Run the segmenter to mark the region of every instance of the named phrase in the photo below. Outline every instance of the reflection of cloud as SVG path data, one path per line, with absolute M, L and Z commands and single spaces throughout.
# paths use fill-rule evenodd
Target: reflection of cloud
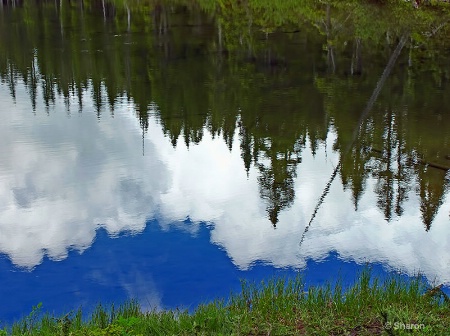
M 50 116 L 39 114 L 35 116 L 30 113 L 27 104 L 18 103 L 15 107 L 7 100 L 3 100 L 1 108 L 3 121 L 0 125 L 0 139 L 2 146 L 0 153 L 0 252 L 6 253 L 17 266 L 32 267 L 40 263 L 44 255 L 57 260 L 65 258 L 69 248 L 82 251 L 91 245 L 97 227 L 102 226 L 112 235 L 125 230 L 140 231 L 144 228 L 146 219 L 159 201 L 155 199 L 165 188 L 166 183 L 163 163 L 156 158 L 155 147 L 149 142 L 146 147 L 147 156 L 143 157 L 138 149 L 142 146 L 140 137 L 129 131 L 134 129 L 134 117 L 113 119 L 105 117 L 99 123 L 93 114 L 76 115 L 68 118 L 62 110 Z
M 132 278 L 128 279 L 121 279 L 121 285 L 126 291 L 129 298 L 139 298 L 139 302 L 140 306 L 143 311 L 152 311 L 156 310 L 158 311 L 162 310 L 162 306 L 161 297 L 159 293 L 158 289 L 152 277 L 147 274 L 143 275 L 138 271 L 132 272 Z
M 342 258 L 362 262 L 381 262 L 392 268 L 412 274 L 420 270 L 430 279 L 436 278 L 443 282 L 450 283 L 450 245 L 446 215 L 450 208 L 449 201 L 444 202 L 430 232 L 425 232 L 421 219 L 420 200 L 411 191 L 403 216 L 391 222 L 387 222 L 377 206 L 377 196 L 374 192 L 376 180 L 368 179 L 366 192 L 361 198 L 358 211 L 354 210 L 351 191 L 344 191 L 339 179 L 335 180 L 325 201 L 318 213 L 301 247 L 299 243 L 306 224 L 310 219 L 315 206 L 338 161 L 338 154 L 332 152 L 333 139 L 329 139 L 327 149 L 324 144 L 314 156 L 305 150 L 298 168 L 295 190 L 296 198 L 292 206 L 280 214 L 280 221 L 275 231 L 266 217 L 265 208 L 259 197 L 256 170 L 251 170 L 247 180 L 236 145 L 230 153 L 223 142 L 206 136 L 204 142 L 187 150 L 182 144 L 175 150 L 160 150 L 161 156 L 173 175 L 172 182 L 168 192 L 161 196 L 161 212 L 169 223 L 189 216 L 194 221 L 212 222 L 211 240 L 225 249 L 232 260 L 239 268 L 246 269 L 257 261 L 263 261 L 278 267 L 304 267 L 308 258 L 317 260 L 325 258 L 331 251 L 337 251 Z
M 145 156 L 142 156 L 139 123 L 126 106 L 116 109 L 115 119 L 103 117 L 99 123 L 93 114 L 85 113 L 67 118 L 62 109 L 50 116 L 30 114 L 27 107 L 20 103 L 14 107 L 14 113 L 5 113 L 13 109 L 9 100 L 3 99 L 1 109 L 3 122 L 0 126 L 0 139 L 4 145 L 0 152 L 0 252 L 7 254 L 17 266 L 32 267 L 40 263 L 45 254 L 54 259 L 66 258 L 68 249 L 84 250 L 89 247 L 99 226 L 103 226 L 112 235 L 126 230 L 138 232 L 144 228 L 146 218 L 157 216 L 164 230 L 189 218 L 188 231 L 194 233 L 200 221 L 211 224 L 211 241 L 223 247 L 238 268 L 246 269 L 258 260 L 280 267 L 304 267 L 308 258 L 317 260 L 326 257 L 330 251 L 336 251 L 343 258 L 359 261 L 378 262 L 412 273 L 420 269 L 429 278 L 450 284 L 450 239 L 447 214 L 450 210 L 450 199 L 444 202 L 429 232 L 424 231 L 417 196 L 411 191 L 402 217 L 388 223 L 376 205 L 375 180 L 370 180 L 355 212 L 350 191 L 344 191 L 339 179 L 335 180 L 301 247 L 299 241 L 316 203 L 338 160 L 338 154 L 332 152 L 332 139 L 327 142 L 326 156 L 324 144 L 313 157 L 306 148 L 298 167 L 294 205 L 280 213 L 277 229 L 273 228 L 266 216 L 265 205 L 260 199 L 257 178 L 258 170 L 251 167 L 248 178 L 237 145 L 230 151 L 222 139 L 213 139 L 207 131 L 201 143 L 187 148 L 181 140 L 175 150 L 152 118 L 145 141 Z M 151 285 L 143 281 L 141 288 L 145 292 Z

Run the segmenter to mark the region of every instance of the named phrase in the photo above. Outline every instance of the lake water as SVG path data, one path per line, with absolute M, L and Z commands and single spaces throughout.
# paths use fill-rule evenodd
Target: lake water
M 371 265 L 375 275 L 384 276 L 396 272 L 410 277 L 420 271 L 430 283 L 450 286 L 450 74 L 449 40 L 446 28 L 424 44 L 400 33 L 382 34 L 383 39 L 356 37 L 338 9 L 322 9 L 329 18 L 326 33 L 307 21 L 263 29 L 257 18 L 240 22 L 236 13 L 212 13 L 203 7 L 170 5 L 138 10 L 94 1 L 84 3 L 14 2 L 14 6 L 3 1 L 0 13 L 0 319 L 8 323 L 28 313 L 32 306 L 42 301 L 44 310 L 62 313 L 81 306 L 89 310 L 98 302 L 121 302 L 135 297 L 145 309 L 188 308 L 240 290 L 240 278 L 253 281 L 302 273 L 308 284 L 316 285 L 340 277 L 350 283 L 365 264 Z

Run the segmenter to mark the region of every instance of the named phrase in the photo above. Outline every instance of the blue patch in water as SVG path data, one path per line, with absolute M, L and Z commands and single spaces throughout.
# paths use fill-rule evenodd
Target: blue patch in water
M 231 292 L 238 293 L 241 288 L 240 280 L 259 283 L 274 276 L 293 277 L 299 273 L 293 269 L 277 269 L 272 266 L 257 262 L 250 270 L 239 270 L 232 262 L 224 250 L 210 243 L 210 229 L 205 225 L 201 225 L 195 235 L 176 229 L 165 231 L 161 229 L 157 221 L 149 221 L 144 232 L 137 234 L 123 234 L 115 238 L 110 237 L 104 229 L 98 229 L 95 243 L 81 254 L 75 251 L 70 251 L 68 257 L 61 261 L 53 261 L 46 258 L 41 264 L 31 271 L 18 270 L 6 257 L 0 258 L 0 275 L 1 279 L 0 296 L 2 301 L 0 307 L 0 322 L 11 323 L 28 314 L 35 305 L 42 301 L 44 310 L 59 315 L 81 307 L 88 313 L 100 302 L 106 306 L 114 302 L 116 306 L 131 298 L 136 298 L 146 308 L 166 309 L 179 307 L 193 311 L 198 304 L 211 301 L 218 298 L 227 298 Z M 318 262 L 309 259 L 306 269 L 301 273 L 307 286 L 317 286 L 340 279 L 344 288 L 352 283 L 365 266 L 341 260 L 336 252 L 331 252 L 327 258 Z M 381 264 L 371 264 L 372 275 L 383 278 L 389 274 Z

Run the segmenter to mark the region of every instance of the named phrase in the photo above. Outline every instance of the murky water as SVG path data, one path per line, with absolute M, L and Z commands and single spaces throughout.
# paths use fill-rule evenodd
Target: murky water
M 331 38 L 306 21 L 299 26 L 280 26 L 269 32 L 257 26 L 242 28 L 227 25 L 227 17 L 198 7 L 161 6 L 150 12 L 109 6 L 104 9 L 94 1 L 82 5 L 26 2 L 0 8 L 0 268 L 0 320 L 11 321 L 25 314 L 40 301 L 46 309 L 60 312 L 97 303 L 137 298 L 144 307 L 168 308 L 187 307 L 239 290 L 239 279 L 258 280 L 279 274 L 291 276 L 301 269 L 309 283 L 317 284 L 339 275 L 351 280 L 362 265 L 369 263 L 380 276 L 395 270 L 410 276 L 420 271 L 430 282 L 450 285 L 450 172 L 450 113 L 448 40 L 439 35 L 424 46 L 410 36 L 385 34 L 382 40 L 360 38 L 343 28 Z M 337 28 L 340 12 L 325 12 Z

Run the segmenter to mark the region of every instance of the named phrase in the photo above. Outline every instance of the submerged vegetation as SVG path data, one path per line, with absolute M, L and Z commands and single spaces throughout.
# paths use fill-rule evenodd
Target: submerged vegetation
M 227 301 L 218 301 L 200 306 L 192 313 L 180 310 L 143 312 L 137 302 L 132 301 L 117 308 L 112 305 L 108 310 L 100 304 L 86 320 L 81 310 L 57 317 L 47 314 L 41 314 L 42 305 L 35 306 L 29 316 L 16 323 L 10 328 L 5 327 L 0 331 L 0 335 L 106 335 L 116 336 L 135 335 L 382 335 L 399 335 L 413 333 L 423 335 L 447 335 L 450 327 L 450 302 L 439 286 L 430 289 L 420 277 L 407 281 L 395 275 L 384 281 L 371 277 L 370 270 L 364 270 L 353 286 L 343 289 L 339 283 L 322 287 L 313 287 L 307 288 L 301 278 L 288 280 L 282 279 L 273 279 L 259 285 L 243 283 L 241 293 L 233 296 Z

